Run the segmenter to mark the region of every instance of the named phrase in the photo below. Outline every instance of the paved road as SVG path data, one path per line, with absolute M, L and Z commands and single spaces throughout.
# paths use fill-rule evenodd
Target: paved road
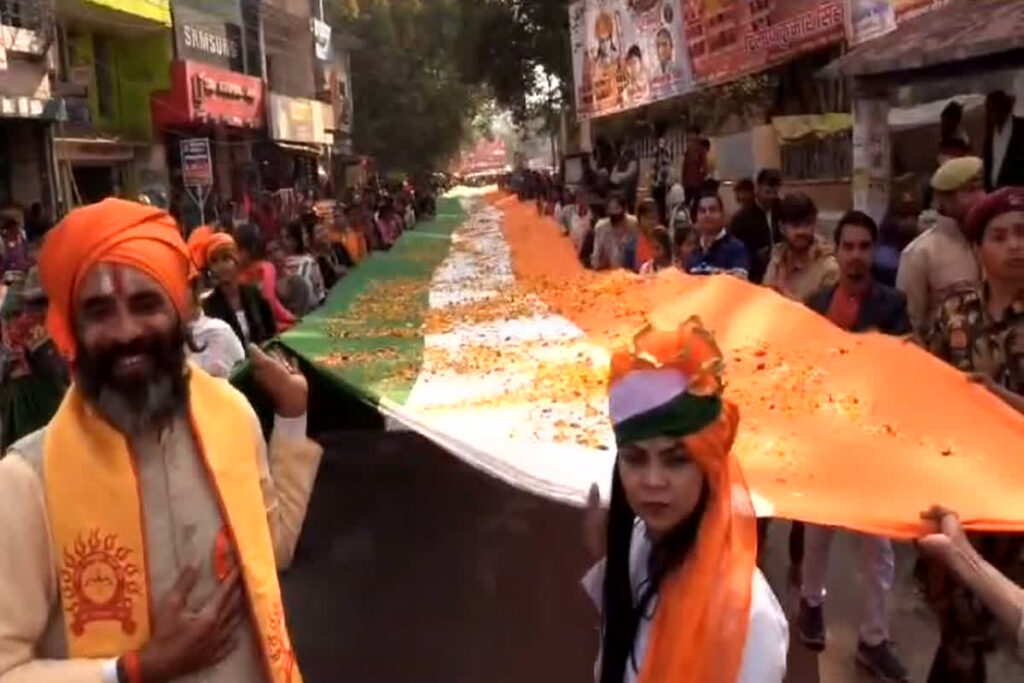
M 359 683 L 520 683 L 524 682 L 589 683 L 596 646 L 596 617 L 576 583 L 589 564 L 579 541 L 580 513 L 515 490 L 471 469 L 414 434 L 359 433 L 330 438 L 294 567 L 284 578 L 289 618 L 307 682 L 314 683 L 341 681 Z M 853 538 L 840 537 L 834 545 L 829 580 L 829 648 L 820 658 L 794 643 L 790 658 L 790 683 L 848 683 L 871 680 L 860 675 L 853 663 L 859 614 L 859 579 Z M 924 680 L 937 637 L 929 614 L 917 598 L 910 575 L 913 550 L 903 546 L 898 553 L 899 577 L 893 605 L 893 635 L 917 682 Z M 787 524 L 777 523 L 771 529 L 766 559 L 767 575 L 789 610 L 795 608 L 795 591 L 785 589 Z

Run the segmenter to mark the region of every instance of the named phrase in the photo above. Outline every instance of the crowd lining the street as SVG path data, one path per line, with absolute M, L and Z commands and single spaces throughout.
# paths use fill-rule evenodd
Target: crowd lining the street
M 727 216 L 706 139 L 694 134 L 681 164 L 680 182 L 669 187 L 673 161 L 660 141 L 649 185 L 651 196 L 638 199 L 638 163 L 629 145 L 622 144 L 617 155 L 601 140 L 586 167 L 586 183 L 573 189 L 562 187 L 557 177 L 534 173 L 505 178 L 504 184 L 558 223 L 584 265 L 595 270 L 626 269 L 646 275 L 674 267 L 693 275 L 729 274 L 778 291 L 852 332 L 879 331 L 916 343 L 965 373 L 966 380 L 981 384 L 1017 411 L 1024 413 L 1024 137 L 1021 113 L 1003 93 L 992 93 L 987 102 L 989 129 L 982 157 L 971 156 L 967 142 L 943 114 L 943 136 L 924 206 L 912 193 L 898 193 L 880 226 L 866 213 L 851 210 L 841 216 L 830 239 L 820 227 L 816 203 L 804 193 L 785 193 L 781 172 L 770 168 L 734 184 L 738 210 Z M 1024 543 L 1019 536 L 962 534 L 954 513 L 937 507 L 924 514 L 944 532 L 919 544 L 922 554 L 917 569 L 925 599 L 938 618 L 941 639 L 928 677 L 929 683 L 985 680 L 987 662 L 1008 633 L 1024 655 Z M 906 681 L 909 674 L 890 641 L 887 597 L 894 583 L 895 561 L 889 539 L 863 536 L 860 540 L 860 564 L 867 585 L 856 662 L 883 681 Z M 825 649 L 824 582 L 834 530 L 794 523 L 790 535 L 790 577 L 802 597 L 793 625 L 800 640 L 814 651 Z M 742 680 L 778 680 L 768 662 L 756 677 Z
M 3 457 L 0 471 L 0 681 L 167 682 L 201 672 L 211 680 L 292 680 L 298 669 L 285 624 L 276 572 L 291 562 L 321 453 L 306 436 L 307 382 L 288 361 L 258 348 L 322 303 L 330 288 L 374 249 L 387 249 L 433 209 L 430 192 L 372 187 L 334 212 L 309 201 L 292 221 L 261 205 L 250 223 L 218 222 L 183 235 L 176 221 L 159 208 L 113 199 L 75 211 L 51 231 L 40 251 L 19 224 L 4 223 L 4 308 Z M 650 198 L 639 198 L 638 162 L 628 147 L 615 156 L 604 142 L 588 164 L 588 187 L 573 195 L 548 176 L 527 173 L 504 182 L 559 223 L 583 263 L 594 270 L 629 269 L 645 275 L 675 267 L 697 276 L 724 275 L 746 279 L 804 304 L 850 332 L 878 331 L 915 341 L 1024 413 L 1024 187 L 1014 181 L 1024 162 L 1024 133 L 1018 142 L 1003 101 L 995 99 L 983 159 L 944 139 L 927 209 L 914 218 L 913 199 L 898 197 L 881 228 L 865 212 L 844 213 L 830 240 L 819 231 L 816 203 L 808 195 L 783 192 L 781 173 L 769 168 L 735 186 L 740 210 L 727 217 L 705 140 L 696 135 L 682 162 L 682 183 L 668 187 L 672 160 L 660 146 Z M 604 619 L 597 673 L 599 681 L 782 681 L 790 625 L 755 562 L 767 523 L 757 524 L 732 447 L 741 417 L 724 395 L 723 362 L 710 332 L 691 320 L 675 331 L 648 330 L 612 359 L 608 406 L 618 448 L 609 510 L 603 514 L 592 491 L 586 539 L 598 562 L 583 581 Z M 1024 545 L 1018 536 L 964 534 L 955 513 L 938 507 L 922 512 L 935 532 L 920 540 L 922 591 L 938 618 L 941 639 L 928 681 L 982 681 L 999 631 L 1024 649 Z M 867 592 L 856 661 L 881 680 L 904 681 L 909 676 L 890 640 L 886 597 L 893 584 L 894 554 L 888 538 L 860 538 Z M 834 529 L 794 524 L 790 534 L 791 576 L 802 596 L 793 627 L 804 644 L 818 651 L 826 645 L 824 578 Z M 222 381 L 246 355 L 276 412 L 266 441 L 246 400 Z

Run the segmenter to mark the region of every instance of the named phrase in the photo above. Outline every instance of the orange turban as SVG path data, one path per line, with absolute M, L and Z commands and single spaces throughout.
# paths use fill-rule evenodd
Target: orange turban
M 43 286 L 49 298 L 48 329 L 56 345 L 66 357 L 73 359 L 76 351 L 73 329 L 73 303 L 84 276 L 97 263 L 108 263 L 126 265 L 143 272 L 161 285 L 180 314 L 184 316 L 189 297 L 189 282 L 194 272 L 187 247 L 173 218 L 161 209 L 119 199 L 111 198 L 73 211 L 48 235 L 40 254 L 39 269 Z
M 188 239 L 188 248 L 193 262 L 199 270 L 206 268 L 212 254 L 220 248 L 227 247 L 233 251 L 237 251 L 237 246 L 232 236 L 226 233 L 214 232 L 212 228 L 204 225 L 195 229 Z

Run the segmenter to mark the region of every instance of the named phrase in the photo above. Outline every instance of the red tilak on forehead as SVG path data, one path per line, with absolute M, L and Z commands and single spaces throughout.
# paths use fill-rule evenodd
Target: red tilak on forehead
M 115 267 L 111 269 L 114 294 L 118 296 L 124 294 L 126 287 L 124 280 L 125 274 L 125 269 Z

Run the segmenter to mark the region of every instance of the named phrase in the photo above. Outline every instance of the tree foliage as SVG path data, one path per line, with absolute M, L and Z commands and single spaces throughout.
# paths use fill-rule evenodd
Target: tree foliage
M 437 168 L 455 153 L 468 134 L 479 99 L 478 89 L 462 77 L 454 47 L 459 37 L 459 2 L 454 0 L 337 0 L 331 6 L 333 23 L 355 36 L 363 44 L 351 54 L 354 119 L 354 145 L 358 152 L 373 156 L 384 170 L 415 173 Z
M 473 134 L 486 133 L 481 123 L 494 116 L 485 103 L 510 111 L 518 124 L 541 119 L 551 128 L 561 107 L 568 99 L 572 81 L 568 26 L 568 0 L 331 0 L 329 5 L 333 24 L 358 38 L 362 45 L 351 56 L 354 109 L 354 145 L 359 152 L 371 155 L 386 169 L 414 172 L 442 166 Z
M 470 81 L 487 87 L 499 105 L 511 111 L 516 119 L 521 122 L 567 103 L 572 85 L 571 53 L 568 17 L 569 0 L 463 0 L 463 18 L 464 34 L 474 38 L 464 42 L 461 57 L 465 74 Z

